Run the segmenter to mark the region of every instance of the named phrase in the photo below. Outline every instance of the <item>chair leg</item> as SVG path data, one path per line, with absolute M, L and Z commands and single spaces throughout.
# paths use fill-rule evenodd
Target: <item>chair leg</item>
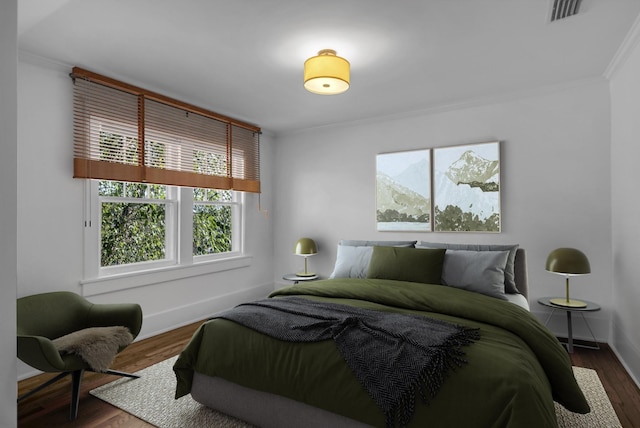
M 82 369 L 71 372 L 63 372 L 30 391 L 17 398 L 17 402 L 18 402 L 32 395 L 63 378 L 71 374 L 72 376 L 72 394 L 70 408 L 69 420 L 73 421 L 77 418 L 79 403 L 81 381 L 85 370 Z M 132 378 L 138 379 L 141 376 L 110 369 L 99 373 L 102 373 Z
M 132 378 L 136 378 L 134 379 L 140 378 L 140 376 L 133 374 L 128 373 L 120 371 L 108 369 L 102 373 L 120 376 Z
M 45 382 L 39 386 L 17 398 L 17 402 L 19 402 L 24 399 L 30 396 L 52 384 L 65 377 L 71 373 L 72 372 L 62 372 L 53 378 Z
M 82 377 L 85 370 L 80 370 L 72 371 L 72 395 L 70 407 L 70 413 L 69 420 L 73 421 L 77 418 L 79 402 L 80 394 L 80 388 Z

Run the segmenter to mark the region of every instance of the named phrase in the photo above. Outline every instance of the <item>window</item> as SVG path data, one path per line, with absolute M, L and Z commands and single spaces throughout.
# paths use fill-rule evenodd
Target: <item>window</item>
M 175 249 L 173 243 L 173 220 L 176 216 L 176 198 L 169 198 L 167 186 L 117 182 L 104 180 L 98 182 L 98 190 L 100 205 L 100 267 L 105 268 L 153 261 L 174 260 Z
M 200 108 L 75 67 L 71 76 L 74 80 L 74 177 L 87 179 L 85 218 L 85 280 L 132 272 L 147 272 L 154 269 L 173 266 L 184 267 L 198 263 L 241 255 L 243 238 L 242 224 L 244 192 L 260 192 L 259 128 Z
M 241 211 L 237 193 L 228 190 L 222 191 L 218 190 L 197 188 L 193 190 L 193 256 L 197 258 L 234 252 L 240 245 L 239 231 L 234 231 L 233 225 L 240 223 Z
M 85 258 L 86 277 L 95 278 L 172 266 L 183 266 L 237 256 L 242 253 L 242 193 L 233 191 L 198 188 L 194 189 L 171 186 L 98 180 L 90 180 L 88 195 L 95 209 L 89 209 L 85 232 L 86 247 L 89 251 Z M 180 254 L 180 248 L 188 249 Z M 179 221 L 182 216 L 185 220 Z

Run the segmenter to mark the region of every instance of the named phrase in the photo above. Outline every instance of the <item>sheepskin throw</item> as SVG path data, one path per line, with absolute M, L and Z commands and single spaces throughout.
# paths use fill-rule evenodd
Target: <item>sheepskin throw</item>
M 59 352 L 64 353 L 75 353 L 88 363 L 92 370 L 99 372 L 106 371 L 112 363 L 119 349 L 130 344 L 133 338 L 128 328 L 121 326 L 114 326 L 110 327 L 93 327 L 77 331 L 53 340 L 53 342 Z

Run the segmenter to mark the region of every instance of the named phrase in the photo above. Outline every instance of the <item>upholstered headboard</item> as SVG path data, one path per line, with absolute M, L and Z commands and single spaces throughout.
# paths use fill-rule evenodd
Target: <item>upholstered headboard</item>
M 335 265 L 333 273 L 329 277 L 330 279 L 336 277 L 365 277 L 369 264 L 369 259 L 363 256 L 359 253 L 354 253 L 340 250 L 347 248 L 357 248 L 379 246 L 410 247 L 423 248 L 443 248 L 455 250 L 481 251 L 486 250 L 499 251 L 512 250 L 516 245 L 488 244 L 463 244 L 430 242 L 422 241 L 418 243 L 417 241 L 376 241 L 354 240 L 340 240 L 338 247 L 338 251 Z M 520 293 L 528 300 L 528 279 L 526 257 L 526 251 L 522 248 L 517 248 L 515 255 L 513 269 L 515 286 Z M 513 291 L 512 284 L 506 292 Z
M 523 248 L 518 248 L 516 252 L 514 263 L 514 268 L 515 282 L 518 289 L 528 300 L 528 277 L 527 270 L 526 253 Z

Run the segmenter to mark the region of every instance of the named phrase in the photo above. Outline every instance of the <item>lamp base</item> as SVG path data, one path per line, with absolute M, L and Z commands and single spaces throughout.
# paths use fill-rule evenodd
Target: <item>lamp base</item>
M 571 299 L 567 300 L 566 298 L 552 298 L 554 299 L 550 299 L 550 303 L 554 305 L 566 307 L 578 308 L 582 308 L 587 307 L 587 303 L 582 301 Z
M 308 272 L 298 272 L 297 271 L 296 276 L 303 277 L 309 277 L 316 276 L 316 273 Z

